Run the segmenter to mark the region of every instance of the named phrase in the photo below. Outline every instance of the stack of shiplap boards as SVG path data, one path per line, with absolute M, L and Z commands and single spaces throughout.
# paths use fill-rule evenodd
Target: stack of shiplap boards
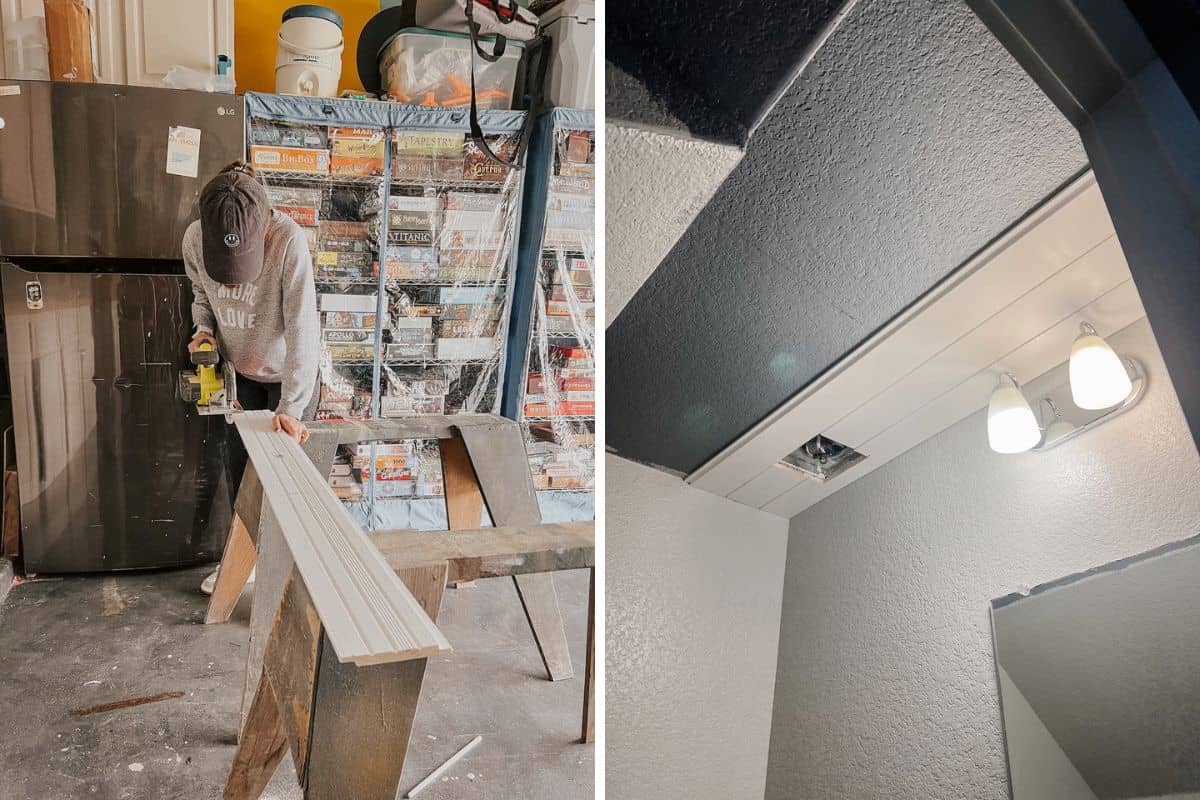
M 273 414 L 265 410 L 235 414 L 234 419 L 262 485 L 264 498 L 275 515 L 294 560 L 339 661 L 364 665 L 420 658 L 450 650 L 450 644 L 363 531 L 357 525 L 298 444 L 287 435 L 273 430 Z

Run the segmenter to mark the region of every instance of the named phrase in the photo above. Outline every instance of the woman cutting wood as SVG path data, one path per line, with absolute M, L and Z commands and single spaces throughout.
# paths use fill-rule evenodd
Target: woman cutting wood
M 189 344 L 189 353 L 208 341 L 236 370 L 236 397 L 243 410 L 274 410 L 274 427 L 302 444 L 309 436 L 302 419 L 311 419 L 317 397 L 315 390 L 320 352 L 320 332 L 311 258 L 303 231 L 292 219 L 272 209 L 264 188 L 249 165 L 237 161 L 223 170 L 206 185 L 200 195 L 200 219 L 188 226 L 182 245 L 184 264 L 193 289 L 192 316 L 196 331 Z M 248 456 L 234 425 L 227 428 L 226 461 L 231 492 L 237 493 Z M 202 590 L 210 594 L 216 580 L 216 570 L 202 583 Z

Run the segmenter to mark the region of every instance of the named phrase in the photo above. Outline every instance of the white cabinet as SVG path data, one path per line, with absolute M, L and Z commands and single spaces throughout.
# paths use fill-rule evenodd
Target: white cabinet
M 167 70 L 175 64 L 215 73 L 218 54 L 233 55 L 233 0 L 84 0 L 92 11 L 98 81 L 159 86 Z M 0 33 L 12 21 L 44 13 L 42 0 L 0 0 Z
M 233 0 L 124 0 L 124 18 L 126 49 L 126 83 L 158 86 L 170 67 L 177 64 L 210 73 L 216 73 L 218 53 L 233 56 Z
M 85 0 L 92 11 L 97 79 L 101 83 L 127 83 L 127 71 L 125 54 L 126 44 L 123 21 L 121 0 Z

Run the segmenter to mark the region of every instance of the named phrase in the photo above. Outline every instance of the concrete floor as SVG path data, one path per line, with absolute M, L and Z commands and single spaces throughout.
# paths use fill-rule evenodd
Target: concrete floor
M 0 799 L 95 798 L 99 800 L 201 799 L 219 797 L 234 751 L 251 592 L 246 592 L 230 625 L 202 626 L 205 599 L 196 589 L 207 568 L 173 571 L 42 580 L 16 585 L 0 609 Z M 582 700 L 587 590 L 587 571 L 555 574 L 576 670 L 576 680 L 548 683 L 510 579 L 480 580 L 475 587 L 447 591 L 438 623 L 456 649 L 452 655 L 431 660 L 400 790 L 405 792 L 478 733 L 483 742 L 419 797 L 425 800 L 568 800 L 593 797 L 594 746 L 577 744 Z M 301 799 L 289 754 L 263 796 L 265 800 Z M 184 695 L 129 708 L 78 716 L 71 713 L 116 701 L 172 692 Z

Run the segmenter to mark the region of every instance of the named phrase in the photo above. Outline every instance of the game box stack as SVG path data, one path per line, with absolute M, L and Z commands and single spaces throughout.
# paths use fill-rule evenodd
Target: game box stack
M 385 393 L 381 398 L 380 414 L 384 417 L 396 417 L 445 414 L 446 398 L 450 388 L 450 381 L 442 371 L 437 369 L 394 369 L 385 367 L 386 387 Z
M 329 130 L 325 125 L 286 122 L 252 118 L 250 126 L 250 162 L 258 172 L 271 172 L 275 171 L 320 174 L 330 174 Z
M 386 145 L 384 132 L 378 129 L 334 126 L 329 128 L 328 134 L 330 151 L 329 172 L 335 175 L 364 176 L 380 176 L 384 174 L 385 151 Z
M 441 287 L 439 300 L 441 307 L 436 344 L 436 357 L 441 360 L 475 360 L 492 358 L 500 345 L 497 335 L 503 310 L 503 297 L 494 286 L 456 287 Z
M 546 373 L 530 373 L 527 377 L 524 412 L 526 417 L 542 418 L 549 417 L 595 417 L 595 402 L 594 363 L 587 350 L 579 347 L 552 346 L 550 350 L 553 367 Z

